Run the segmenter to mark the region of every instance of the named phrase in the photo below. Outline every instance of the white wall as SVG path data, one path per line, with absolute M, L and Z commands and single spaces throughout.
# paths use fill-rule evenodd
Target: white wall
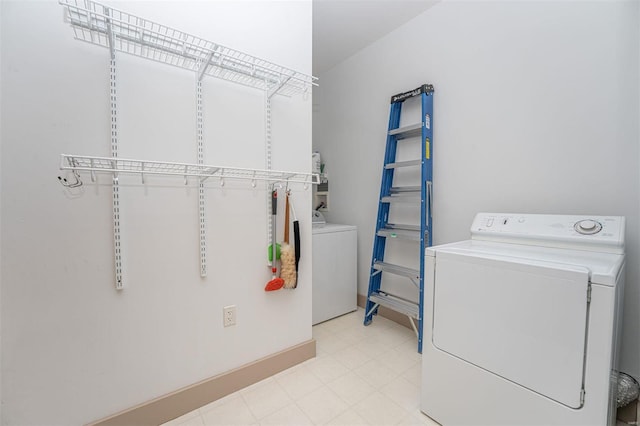
M 263 287 L 271 277 L 266 258 L 266 187 L 228 181 L 222 189 L 214 179 L 207 183 L 208 278 L 199 277 L 198 200 L 195 180 L 185 187 L 181 179 L 147 177 L 149 184 L 142 186 L 139 178 L 120 175 L 125 290 L 114 289 L 110 178 L 104 175 L 93 185 L 86 174 L 80 191 L 67 192 L 57 181 L 60 153 L 109 156 L 109 51 L 74 40 L 71 28 L 62 21 L 62 8 L 55 1 L 2 3 L 2 231 L 2 376 L 3 424 L 83 424 L 114 413 L 311 339 L 311 273 L 310 190 L 294 187 L 293 200 L 301 225 L 303 245 L 298 289 L 265 294 Z M 311 70 L 311 2 L 218 1 L 214 2 L 122 2 L 117 7 L 309 74 Z M 120 157 L 196 163 L 195 80 L 193 73 L 136 58 L 118 55 L 118 84 Z M 263 92 L 212 79 L 204 79 L 205 163 L 256 168 L 264 168 L 264 129 Z M 273 101 L 273 168 L 310 172 L 311 99 L 275 97 Z M 222 328 L 222 306 L 237 304 L 237 326 Z
M 638 7 L 637 2 L 468 2 L 444 1 L 322 75 L 314 102 L 314 149 L 320 150 L 330 176 L 331 211 L 326 215 L 330 222 L 357 224 L 359 231 L 359 293 L 366 295 L 390 96 L 430 82 L 435 85 L 434 130 L 434 244 L 468 239 L 471 220 L 478 211 L 611 215 L 627 216 L 627 272 L 622 369 L 640 378 L 640 284 L 639 246 Z

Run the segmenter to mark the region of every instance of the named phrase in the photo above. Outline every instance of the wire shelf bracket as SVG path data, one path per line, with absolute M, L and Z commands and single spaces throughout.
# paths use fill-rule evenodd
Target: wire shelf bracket
M 204 182 L 200 181 L 198 185 L 199 226 L 200 266 L 200 276 L 203 278 L 207 276 L 206 247 L 206 206 L 205 199 Z M 199 166 L 204 165 L 203 122 L 202 85 L 201 78 L 203 74 L 198 74 L 196 81 L 196 123 L 197 145 L 197 161 Z
M 59 0 L 59 4 L 65 8 L 65 20 L 71 24 L 76 39 L 82 41 L 108 48 L 113 59 L 115 51 L 122 52 L 196 72 L 199 79 L 206 75 L 251 87 L 266 90 L 272 95 L 277 94 L 288 96 L 309 92 L 317 78 L 267 61 L 256 57 L 148 20 L 91 0 Z
M 124 287 L 123 279 L 121 234 L 120 217 L 121 210 L 119 185 L 117 173 L 112 176 L 112 213 L 114 252 L 115 286 L 117 290 L 122 290 Z M 113 158 L 118 158 L 118 138 L 117 115 L 117 71 L 115 54 L 111 57 L 110 64 L 110 104 L 111 126 L 111 154 Z M 92 173 L 92 180 L 95 180 L 95 175 Z
M 272 153 L 271 144 L 272 140 L 271 133 L 271 98 L 266 90 L 264 99 L 265 101 L 264 109 L 265 139 L 265 170 L 272 170 L 271 159 Z M 265 205 L 266 209 L 267 236 L 266 245 L 268 246 L 272 240 L 273 224 L 273 218 L 271 206 L 272 199 L 272 195 L 270 191 L 266 191 L 266 201 Z

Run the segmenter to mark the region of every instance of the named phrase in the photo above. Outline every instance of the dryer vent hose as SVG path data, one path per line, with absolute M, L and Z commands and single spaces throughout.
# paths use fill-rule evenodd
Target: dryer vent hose
M 620 372 L 618 376 L 618 385 L 617 406 L 618 408 L 623 407 L 627 405 L 633 401 L 638 399 L 640 392 L 640 387 L 637 381 L 632 377 L 624 373 Z

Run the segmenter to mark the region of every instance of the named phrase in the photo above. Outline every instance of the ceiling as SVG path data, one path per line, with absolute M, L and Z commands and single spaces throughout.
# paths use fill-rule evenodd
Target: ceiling
M 313 74 L 317 76 L 333 67 L 358 51 L 402 25 L 434 5 L 440 0 L 313 0 Z

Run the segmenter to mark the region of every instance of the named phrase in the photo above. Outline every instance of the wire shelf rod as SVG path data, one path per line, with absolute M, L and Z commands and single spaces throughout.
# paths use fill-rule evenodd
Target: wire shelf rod
M 255 181 L 284 182 L 311 184 L 318 185 L 320 181 L 319 174 L 288 171 L 270 170 L 216 166 L 200 164 L 165 162 L 146 160 L 125 159 L 118 157 L 99 157 L 61 154 L 60 170 L 87 171 L 93 174 L 97 172 L 111 173 L 115 175 L 120 173 L 145 175 L 155 175 L 193 177 L 204 179 L 212 177 L 217 177 L 223 179 L 239 179 Z
M 60 4 L 66 7 L 68 20 L 73 28 L 76 39 L 126 53 L 164 63 L 252 87 L 269 90 L 287 96 L 307 92 L 315 83 L 316 78 L 218 44 L 101 4 L 90 0 L 59 0 Z

